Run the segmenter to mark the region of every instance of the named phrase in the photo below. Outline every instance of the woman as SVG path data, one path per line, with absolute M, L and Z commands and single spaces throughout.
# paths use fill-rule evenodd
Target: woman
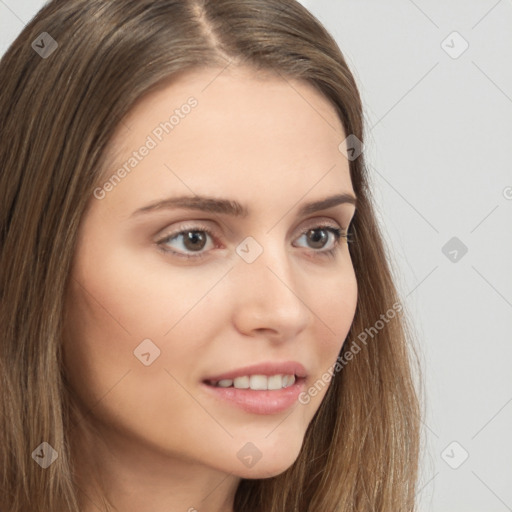
M 363 157 L 363 112 L 356 84 L 335 41 L 309 12 L 294 0 L 56 0 L 49 2 L 25 28 L 0 62 L 1 320 L 1 442 L 1 510 L 6 511 L 265 511 L 413 511 L 419 439 L 419 406 L 411 372 L 407 326 L 374 213 Z

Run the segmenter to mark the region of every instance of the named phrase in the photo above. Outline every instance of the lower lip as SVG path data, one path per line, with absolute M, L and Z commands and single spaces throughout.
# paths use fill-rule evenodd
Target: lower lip
M 230 403 L 240 408 L 249 413 L 266 415 L 280 413 L 290 408 L 298 399 L 305 386 L 305 378 L 298 378 L 292 386 L 276 390 L 262 390 L 240 389 L 232 387 L 227 388 L 217 387 L 202 383 L 203 387 L 207 389 L 209 393 L 213 393 L 217 397 Z

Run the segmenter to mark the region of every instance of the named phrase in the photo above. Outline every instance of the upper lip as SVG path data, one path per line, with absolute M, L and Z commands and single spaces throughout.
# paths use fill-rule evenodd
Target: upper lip
M 252 375 L 264 375 L 268 376 L 281 374 L 282 375 L 294 375 L 300 378 L 306 377 L 307 373 L 305 367 L 300 363 L 295 361 L 277 362 L 272 362 L 270 361 L 240 368 L 220 374 L 212 376 L 206 378 L 205 381 L 217 381 L 225 379 L 233 379 L 237 377 Z

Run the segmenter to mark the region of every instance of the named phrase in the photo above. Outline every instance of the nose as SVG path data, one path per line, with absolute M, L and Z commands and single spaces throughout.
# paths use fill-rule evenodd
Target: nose
M 308 304 L 313 298 L 306 296 L 306 289 L 313 289 L 306 286 L 304 279 L 305 273 L 297 268 L 294 271 L 294 263 L 291 256 L 284 247 L 271 247 L 268 243 L 261 254 L 251 264 L 241 259 L 230 274 L 234 284 L 234 316 L 233 320 L 238 330 L 245 335 L 254 336 L 265 336 L 276 341 L 283 341 L 295 338 L 309 325 L 314 316 Z

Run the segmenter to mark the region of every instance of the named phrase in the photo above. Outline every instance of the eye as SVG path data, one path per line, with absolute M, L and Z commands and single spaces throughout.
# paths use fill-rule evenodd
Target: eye
M 314 249 L 323 249 L 323 250 L 313 251 L 319 253 L 322 256 L 327 256 L 334 257 L 336 252 L 339 248 L 341 238 L 345 238 L 350 243 L 349 235 L 340 228 L 329 225 L 321 225 L 319 226 L 310 227 L 302 231 L 302 236 L 298 239 L 305 238 L 311 240 L 311 244 Z M 324 249 L 326 245 L 330 245 L 330 248 Z
M 182 258 L 191 259 L 199 259 L 205 257 L 208 252 L 208 239 L 211 238 L 210 249 L 215 246 L 214 240 L 215 235 L 210 228 L 202 225 L 193 225 L 182 229 L 167 236 L 156 242 L 158 248 L 161 252 Z M 320 256 L 327 256 L 334 257 L 339 248 L 341 239 L 345 238 L 347 242 L 351 242 L 349 235 L 340 228 L 329 225 L 320 225 L 304 229 L 297 240 L 304 238 L 307 240 L 314 253 Z M 174 249 L 177 245 L 178 250 L 168 248 L 175 242 Z M 327 245 L 331 247 L 327 249 L 323 248 Z
M 159 248 L 162 252 L 189 259 L 194 258 L 198 259 L 204 256 L 204 253 L 198 252 L 203 250 L 207 244 L 208 238 L 212 238 L 215 236 L 207 226 L 195 225 L 177 232 L 168 236 L 157 242 Z M 177 251 L 167 248 L 172 241 L 179 241 L 180 250 Z M 200 254 L 188 254 L 182 250 L 194 252 Z

